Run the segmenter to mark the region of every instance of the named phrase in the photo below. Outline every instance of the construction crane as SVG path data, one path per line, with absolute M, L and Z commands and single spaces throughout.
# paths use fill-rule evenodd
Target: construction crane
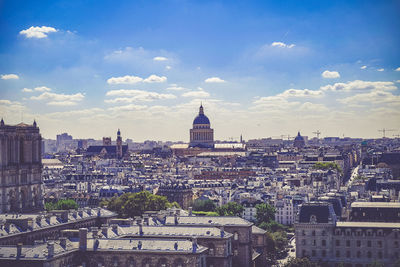
M 384 133 L 383 134 L 383 138 L 387 137 L 386 136 L 386 132 L 393 131 L 395 131 L 395 129 L 386 129 L 384 128 L 377 131 Z
M 319 135 L 322 133 L 318 130 L 312 133 L 317 135 L 317 139 L 319 139 Z
M 395 137 L 400 138 L 400 134 L 394 134 L 396 135 L 392 135 Z

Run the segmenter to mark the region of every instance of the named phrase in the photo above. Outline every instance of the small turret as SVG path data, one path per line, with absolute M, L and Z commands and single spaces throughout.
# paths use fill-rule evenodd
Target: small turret
M 4 126 L 5 124 L 3 119 L 2 117 L 0 124 L 0 126 Z
M 35 120 L 34 119 L 33 126 L 34 127 L 36 128 L 37 126 L 37 124 Z

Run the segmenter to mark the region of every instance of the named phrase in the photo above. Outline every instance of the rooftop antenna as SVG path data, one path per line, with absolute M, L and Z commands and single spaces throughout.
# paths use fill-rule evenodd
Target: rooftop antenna
M 312 133 L 317 135 L 317 139 L 319 139 L 319 135 L 322 133 L 318 130 Z
M 386 129 L 384 128 L 377 131 L 384 133 L 383 134 L 383 138 L 387 137 L 386 136 L 386 132 L 393 131 L 395 131 L 395 129 Z

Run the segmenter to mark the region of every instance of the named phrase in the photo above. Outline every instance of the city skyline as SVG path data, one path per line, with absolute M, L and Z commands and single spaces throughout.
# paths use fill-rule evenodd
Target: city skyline
M 30 123 L 36 120 L 44 138 L 54 139 L 57 134 L 67 132 L 75 138 L 91 138 L 100 139 L 104 136 L 114 136 L 119 127 L 124 139 L 130 138 L 135 141 L 154 140 L 189 141 L 189 132 L 201 101 L 214 129 L 216 140 L 238 139 L 242 133 L 245 139 L 279 136 L 283 134 L 295 135 L 299 130 L 303 135 L 314 137 L 313 131 L 322 131 L 321 137 L 328 136 L 374 138 L 382 137 L 381 128 L 398 130 L 385 135 L 389 137 L 400 132 L 400 50 L 398 1 L 365 1 L 322 3 L 315 1 L 299 4 L 293 0 L 286 3 L 258 2 L 249 3 L 179 1 L 170 1 L 159 3 L 122 1 L 117 5 L 100 1 L 94 5 L 88 2 L 74 3 L 67 1 L 31 3 L 13 1 L 0 3 L 2 35 L 0 43 L 0 115 L 7 124 Z

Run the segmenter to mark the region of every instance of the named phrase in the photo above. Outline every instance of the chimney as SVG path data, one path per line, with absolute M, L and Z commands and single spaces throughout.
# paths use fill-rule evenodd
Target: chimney
M 108 225 L 106 224 L 102 224 L 101 229 L 102 235 L 105 237 L 107 237 L 108 229 Z
M 188 208 L 189 216 L 192 216 L 192 207 L 190 207 Z
M 139 235 L 142 236 L 143 236 L 143 227 L 142 223 L 140 223 L 138 224 L 139 228 Z
M 175 212 L 174 217 L 174 221 L 175 225 L 178 225 L 179 221 L 178 223 L 178 216 Z
M 80 228 L 79 231 L 79 249 L 82 250 L 86 250 L 87 248 L 87 237 L 88 229 L 86 228 Z
M 174 249 L 177 250 L 178 250 L 178 242 L 176 241 L 174 245 Z
M 59 238 L 60 242 L 60 246 L 64 248 L 65 250 L 66 248 L 67 238 L 65 237 L 61 237 Z
M 83 210 L 81 209 L 78 210 L 78 215 L 81 217 L 83 217 Z
M 197 249 L 197 238 L 194 237 L 192 240 L 192 249 L 193 253 L 196 253 Z
M 17 246 L 17 258 L 18 260 L 21 256 L 22 252 L 22 243 L 18 243 Z
M 138 250 L 141 250 L 142 248 L 142 241 L 139 240 L 138 243 Z
M 98 235 L 98 231 L 100 230 L 96 227 L 91 227 L 90 229 L 92 233 L 93 238 L 96 238 Z
M 54 243 L 53 241 L 49 241 L 47 244 L 48 254 L 48 258 L 52 258 L 54 255 Z
M 143 217 L 144 225 L 149 225 L 149 217 L 148 216 L 145 216 Z
M 42 216 L 40 215 L 39 214 L 36 218 L 36 222 L 40 227 L 41 225 Z

